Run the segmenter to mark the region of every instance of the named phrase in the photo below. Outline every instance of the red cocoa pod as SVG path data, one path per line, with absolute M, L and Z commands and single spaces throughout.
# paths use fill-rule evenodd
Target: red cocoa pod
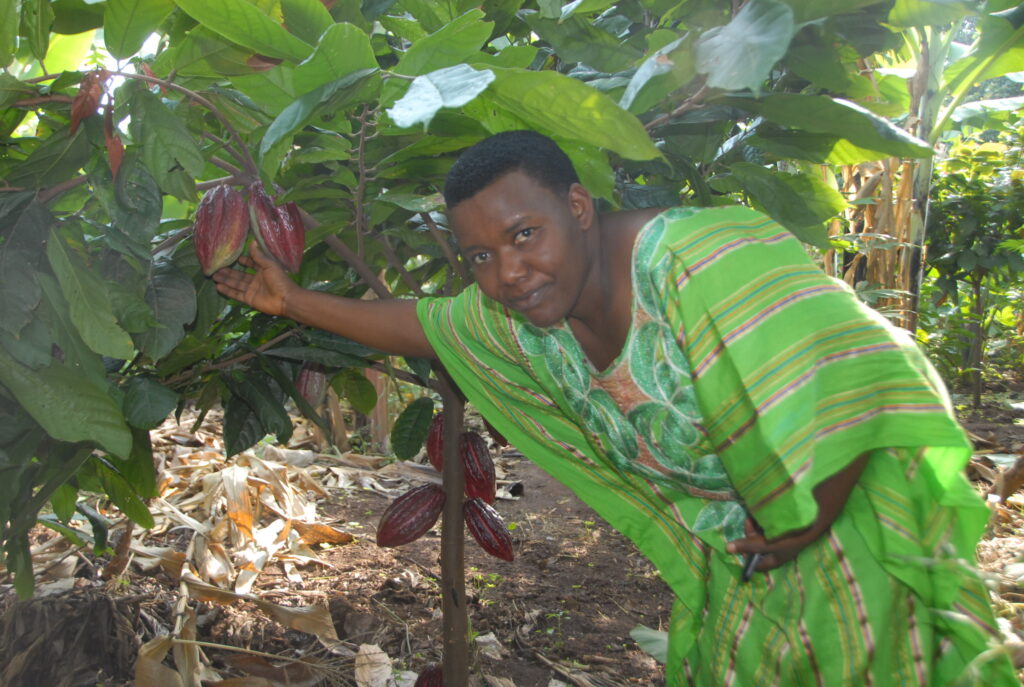
M 416 540 L 428 531 L 437 521 L 446 499 L 445 492 L 439 485 L 427 484 L 412 489 L 395 499 L 383 513 L 377 531 L 376 542 L 379 547 L 396 547 Z
M 280 262 L 287 271 L 294 273 L 300 270 L 305 243 L 305 228 L 297 207 L 292 203 L 277 207 L 265 190 L 261 182 L 257 181 L 249 186 L 250 202 L 249 207 L 253 231 L 262 249 Z
M 438 664 L 433 663 L 427 665 L 419 675 L 413 687 L 443 687 L 443 678 L 442 667 Z
M 511 537 L 501 517 L 496 510 L 479 498 L 470 498 L 463 505 L 464 520 L 471 534 L 480 546 L 488 553 L 503 560 L 512 561 L 514 557 Z
M 244 250 L 249 222 L 246 216 L 246 207 L 243 194 L 226 184 L 220 184 L 207 192 L 198 205 L 193 231 L 193 241 L 196 254 L 204 274 L 208 276 L 220 269 L 234 263 Z
M 444 423 L 444 414 L 441 412 L 434 416 L 430 426 L 426 443 L 426 450 L 428 458 L 432 466 L 439 472 L 443 472 L 443 445 Z
M 465 489 L 468 498 L 479 498 L 489 504 L 493 504 L 496 496 L 496 490 L 495 467 L 485 440 L 478 433 L 470 431 L 462 434 L 460 438 L 460 454 L 464 469 Z
M 306 362 L 301 368 L 296 380 L 296 387 L 300 395 L 314 408 L 318 407 L 323 401 L 326 393 L 327 383 L 326 369 L 322 364 Z
M 507 447 L 509 444 L 508 440 L 495 428 L 486 420 L 483 420 L 485 428 L 495 443 L 501 447 Z

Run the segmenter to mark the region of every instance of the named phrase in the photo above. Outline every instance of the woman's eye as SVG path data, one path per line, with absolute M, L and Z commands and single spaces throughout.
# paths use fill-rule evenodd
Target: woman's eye
M 481 264 L 485 262 L 490 258 L 490 254 L 485 252 L 482 252 L 474 254 L 470 257 L 470 262 L 475 265 Z
M 514 241 L 516 243 L 520 243 L 524 241 L 529 239 L 535 232 L 537 228 L 530 227 L 521 230 L 515 234 Z

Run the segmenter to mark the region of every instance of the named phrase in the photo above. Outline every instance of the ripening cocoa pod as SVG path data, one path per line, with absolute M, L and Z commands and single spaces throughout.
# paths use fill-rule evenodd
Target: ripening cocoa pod
M 419 675 L 413 687 L 443 687 L 443 678 L 442 667 L 438 664 L 431 663 L 427 665 Z
M 446 499 L 445 492 L 439 485 L 427 484 L 410 490 L 393 501 L 383 513 L 377 530 L 376 543 L 383 547 L 396 547 L 416 540 L 428 531 L 437 521 Z
M 439 472 L 443 472 L 443 448 L 444 416 L 443 411 L 434 416 L 430 426 L 426 443 L 426 450 L 428 458 L 432 466 Z
M 244 250 L 249 222 L 246 212 L 245 200 L 243 194 L 226 184 L 220 184 L 207 192 L 203 197 L 197 209 L 193 233 L 193 241 L 196 254 L 204 274 L 208 276 L 220 269 L 234 263 Z
M 312 407 L 317 408 L 323 401 L 326 393 L 327 383 L 327 377 L 325 368 L 322 364 L 306 362 L 301 368 L 296 380 L 296 387 L 299 393 Z
M 255 181 L 249 187 L 250 201 L 249 208 L 253 230 L 261 248 L 279 261 L 287 271 L 294 273 L 299 271 L 305 245 L 305 228 L 297 207 L 293 202 L 282 206 L 276 206 L 265 190 L 261 182 Z
M 496 510 L 479 498 L 471 498 L 466 501 L 463 506 L 464 519 L 468 530 L 477 542 L 487 553 L 507 561 L 512 561 L 514 557 L 511 537 L 501 517 Z
M 460 454 L 464 470 L 465 491 L 468 498 L 479 498 L 489 504 L 493 504 L 496 496 L 496 490 L 495 467 L 485 440 L 476 432 L 470 431 L 462 434 L 460 438 Z

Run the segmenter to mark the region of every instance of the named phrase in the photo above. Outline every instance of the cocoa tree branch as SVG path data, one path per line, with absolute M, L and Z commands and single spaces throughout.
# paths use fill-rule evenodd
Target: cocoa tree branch
M 704 84 L 692 95 L 672 111 L 656 118 L 645 124 L 645 128 L 649 131 L 655 128 L 663 125 L 689 111 L 697 108 L 702 105 L 710 90 L 708 86 Z
M 441 231 L 428 212 L 421 212 L 420 215 L 429 230 L 432 237 L 439 246 L 450 265 L 462 278 L 467 283 L 472 282 L 472 277 L 465 264 L 459 260 Z
M 213 103 L 197 92 L 167 80 L 142 74 L 123 72 L 111 72 L 112 75 L 139 80 L 157 85 L 180 93 L 209 110 L 220 122 L 230 136 L 235 145 L 237 155 L 249 174 L 255 179 L 260 178 L 259 170 L 248 148 L 237 129 L 232 125 Z
M 243 177 L 243 171 L 226 161 L 212 155 L 209 160 L 212 164 L 230 173 L 234 178 Z
M 390 265 L 398 272 L 399 276 L 409 289 L 418 297 L 422 298 L 426 296 L 423 292 L 417 280 L 405 269 L 390 242 L 386 236 L 381 236 L 380 241 L 385 257 Z
M 85 174 L 60 183 L 52 187 L 40 191 L 37 197 L 38 202 L 42 203 L 46 203 L 65 192 L 83 184 L 89 180 Z
M 172 387 L 208 373 L 228 368 L 256 357 L 262 352 L 271 348 L 282 341 L 297 334 L 300 330 L 296 327 L 288 330 L 276 336 L 252 350 L 234 357 L 198 368 L 190 368 L 165 380 L 164 384 Z
M 389 299 L 393 297 L 386 285 L 381 281 L 367 264 L 337 236 L 328 236 L 324 238 L 325 244 L 350 265 L 378 297 L 382 299 Z
M 368 123 L 367 122 L 370 111 L 369 106 L 364 106 L 362 111 L 358 117 L 361 126 L 358 134 L 357 153 L 356 157 L 358 169 L 357 185 L 354 194 L 355 225 L 357 233 L 357 248 L 356 252 L 361 260 L 365 255 L 365 236 L 367 232 L 365 208 L 365 193 L 368 177 L 365 156 Z
M 69 103 L 73 102 L 73 97 L 60 94 L 54 94 L 52 95 L 42 96 L 16 101 L 12 107 L 33 107 L 37 105 L 41 105 L 58 102 L 63 103 Z

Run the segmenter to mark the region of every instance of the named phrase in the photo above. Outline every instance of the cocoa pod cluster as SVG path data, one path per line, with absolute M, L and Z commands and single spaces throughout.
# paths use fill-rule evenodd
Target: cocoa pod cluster
M 315 409 L 322 403 L 326 395 L 327 383 L 326 369 L 322 364 L 306 362 L 301 368 L 296 379 L 296 389 L 306 402 Z
M 459 451 L 463 469 L 466 499 L 463 505 L 463 517 L 470 534 L 486 552 L 504 560 L 512 561 L 514 557 L 511 537 L 500 515 L 492 506 L 496 498 L 496 479 L 494 463 L 485 440 L 478 432 L 468 431 L 460 434 Z M 381 546 L 398 546 L 414 540 L 425 534 L 436 521 L 444 504 L 444 491 L 435 485 L 426 485 L 413 489 L 399 497 L 386 510 L 378 526 L 377 543 Z M 428 432 L 426 447 L 429 462 L 439 472 L 443 470 L 444 430 L 444 413 L 438 413 L 433 419 Z
M 276 206 L 261 182 L 255 181 L 248 188 L 248 201 L 243 193 L 226 184 L 221 184 L 208 191 L 203 197 L 197 209 L 193 232 L 193 240 L 196 254 L 204 274 L 208 276 L 234 263 L 244 250 L 247 237 L 251 229 L 264 251 L 281 263 L 288 272 L 296 273 L 300 270 L 305 241 L 305 227 L 298 208 L 294 202 Z

